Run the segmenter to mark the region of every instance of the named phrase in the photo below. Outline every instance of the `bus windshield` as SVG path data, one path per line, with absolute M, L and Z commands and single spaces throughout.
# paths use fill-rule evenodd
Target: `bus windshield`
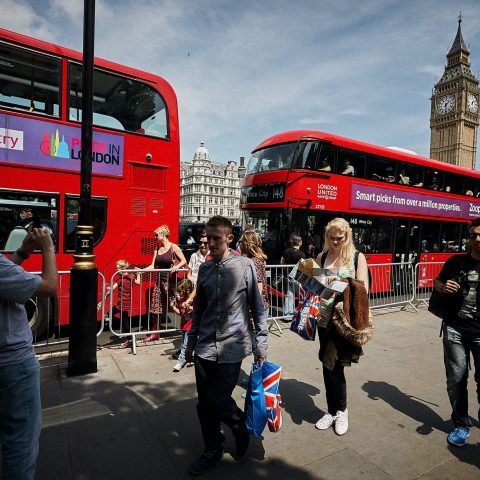
M 292 142 L 271 147 L 259 150 L 253 153 L 248 162 L 246 174 L 250 174 L 270 171 L 284 169 L 290 169 L 292 164 L 293 156 L 298 142 Z

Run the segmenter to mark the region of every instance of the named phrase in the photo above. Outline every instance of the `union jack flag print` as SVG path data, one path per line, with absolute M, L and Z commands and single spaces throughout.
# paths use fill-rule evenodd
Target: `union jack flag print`
M 262 364 L 262 374 L 265 400 L 267 411 L 267 417 L 268 427 L 271 432 L 276 432 L 281 428 L 282 422 L 282 414 L 280 406 L 281 401 L 281 397 L 278 391 L 282 367 L 279 365 L 266 361 Z
M 320 298 L 312 291 L 307 291 L 297 306 L 291 322 L 290 329 L 306 340 L 314 340 L 316 332 L 316 319 L 319 312 Z

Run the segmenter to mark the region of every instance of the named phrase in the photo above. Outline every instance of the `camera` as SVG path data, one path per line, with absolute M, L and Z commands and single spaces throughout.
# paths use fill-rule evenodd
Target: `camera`
M 31 227 L 34 228 L 41 228 L 43 227 L 41 221 L 40 217 L 38 215 L 34 215 L 32 218 L 32 222 Z

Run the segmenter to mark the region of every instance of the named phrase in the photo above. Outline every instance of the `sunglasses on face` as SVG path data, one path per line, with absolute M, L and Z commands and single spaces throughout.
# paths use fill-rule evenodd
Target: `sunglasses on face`
M 468 234 L 468 238 L 471 240 L 476 240 L 479 236 L 480 238 L 480 232 L 476 233 L 477 232 L 472 232 Z
M 208 246 L 208 242 L 199 242 L 199 244 L 201 247 L 206 246 Z

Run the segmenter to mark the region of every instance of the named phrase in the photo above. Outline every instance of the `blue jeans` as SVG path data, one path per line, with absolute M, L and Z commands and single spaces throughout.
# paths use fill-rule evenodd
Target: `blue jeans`
M 283 315 L 286 316 L 292 315 L 295 311 L 295 295 L 298 290 L 298 283 L 290 278 L 288 280 L 288 285 L 287 292 L 286 296 L 284 300 L 284 310 Z
M 31 358 L 19 364 L 0 366 L 0 442 L 3 456 L 1 478 L 5 480 L 34 480 L 41 427 L 40 376 L 40 367 L 36 358 Z
M 182 343 L 180 352 L 178 358 L 177 363 L 179 363 L 184 366 L 186 362 L 185 353 L 187 347 L 188 341 L 188 335 L 186 331 L 182 331 Z
M 468 413 L 468 392 L 467 388 L 468 376 L 468 362 L 471 352 L 473 357 L 475 372 L 474 377 L 476 384 L 476 389 L 478 402 L 480 405 L 480 337 L 462 333 L 450 326 L 444 325 L 443 332 L 444 360 L 446 372 L 447 390 L 452 408 L 452 413 L 451 417 L 455 426 L 470 429 L 472 422 Z M 480 418 L 480 408 L 478 414 Z

